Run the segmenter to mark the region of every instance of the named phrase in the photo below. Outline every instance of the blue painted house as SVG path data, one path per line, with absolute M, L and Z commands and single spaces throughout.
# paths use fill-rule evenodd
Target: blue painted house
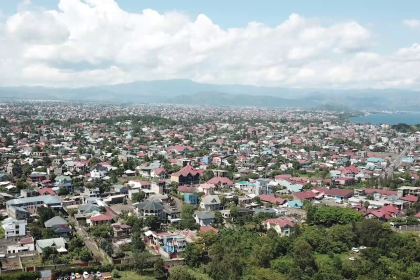
M 197 205 L 198 201 L 198 197 L 197 194 L 189 193 L 185 193 L 184 196 L 184 202 L 191 205 Z
M 179 255 L 177 254 L 184 252 L 187 244 L 185 237 L 180 235 L 167 235 L 169 236 L 164 236 L 163 241 L 163 243 L 164 251 L 168 253 L 169 254 L 169 258 L 175 258 Z
M 202 161 L 203 164 L 210 164 L 211 160 L 212 159 L 208 156 L 203 156 Z

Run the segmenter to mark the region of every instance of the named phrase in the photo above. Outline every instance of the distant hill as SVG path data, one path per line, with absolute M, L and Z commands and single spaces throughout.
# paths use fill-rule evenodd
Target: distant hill
M 0 98 L 15 99 L 37 99 L 91 101 L 99 102 L 138 103 L 171 103 L 205 105 L 254 106 L 285 107 L 316 107 L 326 103 L 332 106 L 342 106 L 350 108 L 378 110 L 420 111 L 420 92 L 389 89 L 385 90 L 367 89 L 347 90 L 325 89 L 303 89 L 276 87 L 262 87 L 246 85 L 225 85 L 198 83 L 189 80 L 172 80 L 140 81 L 124 84 L 77 88 L 24 87 L 0 87 Z

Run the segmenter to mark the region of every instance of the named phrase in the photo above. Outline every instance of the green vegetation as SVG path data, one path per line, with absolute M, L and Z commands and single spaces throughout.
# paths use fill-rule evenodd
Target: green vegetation
M 405 133 L 413 133 L 419 131 L 420 131 L 420 124 L 414 125 L 408 125 L 404 123 L 400 123 L 396 125 L 393 125 L 390 127 L 398 132 Z
M 376 220 L 366 219 L 359 213 L 351 209 L 325 206 L 315 207 L 307 205 L 308 217 L 308 224 L 301 226 L 296 225 L 294 233 L 288 237 L 279 236 L 272 228 L 263 235 L 264 229 L 260 227 L 251 227 L 246 226 L 226 229 L 222 229 L 219 235 L 212 233 L 199 234 L 201 238 L 187 246 L 184 256 L 190 268 L 189 270 L 180 269 L 187 279 L 213 279 L 228 280 L 232 279 L 255 280 L 259 279 L 272 280 L 291 279 L 295 280 L 310 279 L 321 280 L 325 279 L 350 280 L 376 279 L 380 280 L 395 279 L 420 279 L 420 238 L 416 235 L 407 233 L 403 234 L 392 231 L 389 225 Z M 362 246 L 367 246 L 359 253 L 353 253 L 350 249 Z M 171 275 L 170 279 L 178 279 L 178 270 L 175 274 Z M 200 271 L 206 274 L 194 275 Z
M 119 272 L 120 278 L 117 279 L 126 280 L 155 280 L 157 279 L 151 276 L 144 276 L 137 273 L 133 271 L 121 271 Z

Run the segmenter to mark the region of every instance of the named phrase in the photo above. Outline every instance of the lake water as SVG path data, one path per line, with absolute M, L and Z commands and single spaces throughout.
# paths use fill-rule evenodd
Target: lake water
M 377 125 L 382 124 L 386 124 L 393 125 L 401 123 L 404 123 L 409 125 L 413 125 L 420 124 L 420 111 L 419 113 L 415 112 L 417 113 L 399 114 L 374 114 L 366 116 L 360 117 L 355 117 L 349 118 L 350 122 L 359 123 L 369 123 Z

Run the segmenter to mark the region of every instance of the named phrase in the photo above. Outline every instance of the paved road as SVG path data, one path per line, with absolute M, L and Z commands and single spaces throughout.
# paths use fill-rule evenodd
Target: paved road
M 410 145 L 405 147 L 403 151 L 397 156 L 385 170 L 386 175 L 388 178 L 392 178 L 393 174 L 394 168 L 398 167 L 401 163 L 402 159 L 406 156 L 408 152 L 410 152 L 413 147 L 413 146 L 411 142 Z

